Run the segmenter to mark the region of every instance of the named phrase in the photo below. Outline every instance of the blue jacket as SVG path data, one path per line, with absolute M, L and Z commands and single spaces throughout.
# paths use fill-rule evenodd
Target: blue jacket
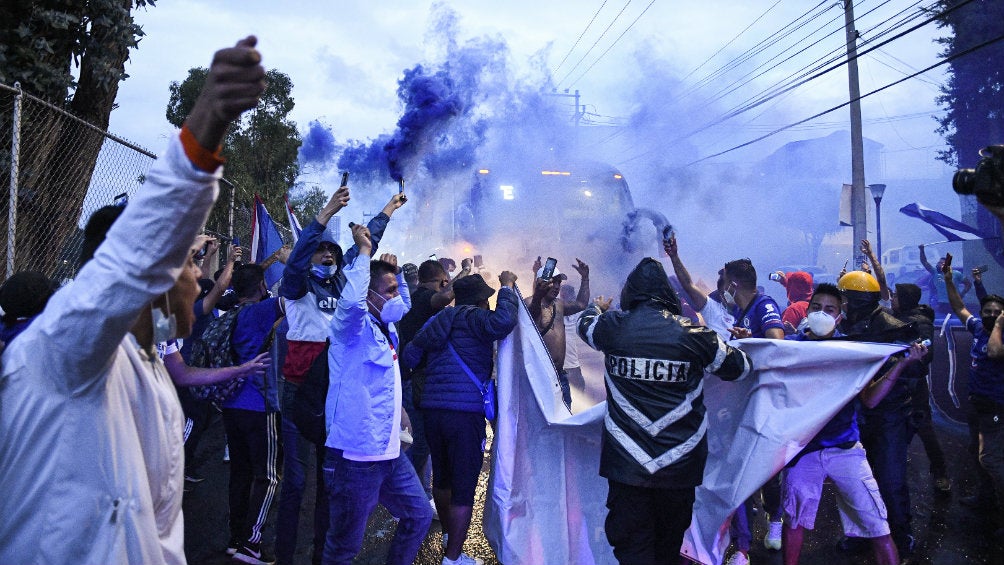
M 493 371 L 493 342 L 503 338 L 514 329 L 517 319 L 518 298 L 514 290 L 504 287 L 499 291 L 497 308 L 493 311 L 470 306 L 448 307 L 430 319 L 407 345 L 403 354 L 404 363 L 412 368 L 418 365 L 425 354 L 427 363 L 425 371 L 426 379 L 421 402 L 421 409 L 435 409 L 468 412 L 484 412 L 481 393 L 447 347 L 450 343 L 478 379 L 483 383 L 490 379 Z
M 328 354 L 329 366 L 329 385 L 325 407 L 327 427 L 327 447 L 371 455 L 385 454 L 389 445 L 393 426 L 401 424 L 394 421 L 396 399 L 395 390 L 400 388 L 400 375 L 395 366 L 398 362 L 395 351 L 398 341 L 395 324 L 388 324 L 386 336 L 381 329 L 379 323 L 369 312 L 366 300 L 370 281 L 370 256 L 361 254 L 345 267 L 346 283 L 337 304 L 330 326 L 331 343 Z M 397 278 L 402 297 L 410 309 L 410 297 L 402 273 Z
M 311 259 L 324 235 L 326 227 L 314 219 L 301 233 L 285 265 L 279 293 L 286 301 L 286 313 L 289 320 L 288 339 L 294 341 L 324 342 L 328 335 L 328 330 L 337 300 L 345 284 L 345 275 L 341 266 L 353 262 L 358 253 L 358 247 L 354 244 L 345 254 L 344 259 L 337 258 L 339 269 L 334 276 L 321 279 L 311 272 Z M 372 254 L 376 254 L 379 242 L 390 219 L 387 215 L 381 212 L 372 218 L 368 224 L 373 245 Z

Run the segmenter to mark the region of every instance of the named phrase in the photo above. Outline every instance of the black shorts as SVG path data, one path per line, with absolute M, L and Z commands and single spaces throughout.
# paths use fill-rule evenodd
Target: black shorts
M 433 488 L 451 490 L 451 504 L 458 506 L 473 506 L 478 477 L 483 465 L 484 451 L 484 444 L 486 437 L 486 421 L 483 414 L 478 413 L 442 410 L 423 410 L 426 437 L 430 448 L 433 472 Z

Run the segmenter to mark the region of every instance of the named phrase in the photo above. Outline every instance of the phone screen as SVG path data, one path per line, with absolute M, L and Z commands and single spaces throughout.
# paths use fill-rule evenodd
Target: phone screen
M 473 266 L 477 268 L 479 268 L 483 266 L 483 259 L 482 255 L 474 255 L 473 258 Z
M 545 263 L 542 274 L 541 278 L 544 280 L 550 280 L 553 276 L 554 271 L 556 267 L 557 259 L 549 257 Z

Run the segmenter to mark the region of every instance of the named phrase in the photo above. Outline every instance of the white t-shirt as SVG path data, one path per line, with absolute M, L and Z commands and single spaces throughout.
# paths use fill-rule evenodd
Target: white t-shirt
M 735 325 L 735 318 L 729 314 L 722 304 L 710 298 L 708 298 L 704 307 L 700 310 L 699 314 L 703 317 L 707 326 L 718 334 L 724 340 L 732 339 L 729 329 Z

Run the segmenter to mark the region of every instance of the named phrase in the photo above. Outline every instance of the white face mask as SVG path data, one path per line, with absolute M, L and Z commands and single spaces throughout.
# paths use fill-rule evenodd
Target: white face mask
M 731 307 L 736 306 L 735 295 L 735 286 L 730 285 L 727 289 L 723 291 L 721 295 L 723 301 L 726 306 Z
M 400 321 L 409 310 L 408 306 L 404 301 L 402 295 L 398 295 L 388 300 L 384 300 L 383 306 L 379 308 L 381 321 L 385 324 L 395 323 Z M 371 290 L 371 292 L 382 299 L 384 298 Z
M 165 294 L 166 307 L 169 313 L 166 317 L 161 309 L 151 305 L 153 342 L 158 343 L 165 342 L 177 336 L 177 321 L 175 316 L 171 311 L 169 297 Z
M 834 329 L 836 325 L 836 320 L 828 314 L 822 311 L 815 311 L 809 313 L 806 318 L 808 327 L 814 335 L 822 337 L 830 334 Z

